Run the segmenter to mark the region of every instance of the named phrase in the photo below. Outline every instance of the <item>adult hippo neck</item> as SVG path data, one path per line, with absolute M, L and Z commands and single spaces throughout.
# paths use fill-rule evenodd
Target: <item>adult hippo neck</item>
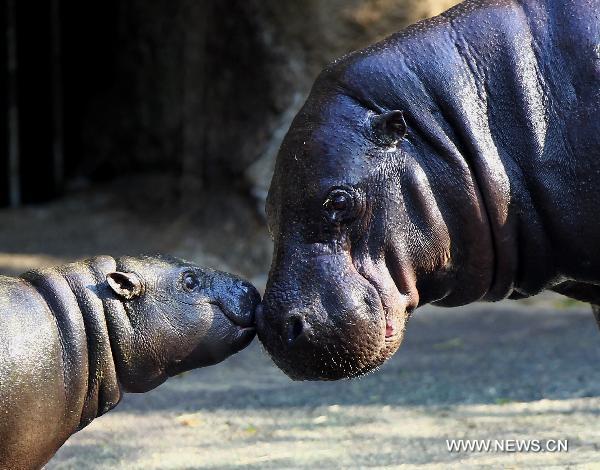
M 600 0 L 472 1 L 331 64 L 319 77 L 307 101 L 290 128 L 279 154 L 267 205 L 269 223 L 275 242 L 273 263 L 258 323 L 259 337 L 277 364 L 291 377 L 299 379 L 335 379 L 366 374 L 391 356 L 401 344 L 406 320 L 416 306 L 428 303 L 448 306 L 529 296 L 549 288 L 586 301 L 600 304 L 600 224 L 597 219 L 600 196 L 596 190 L 600 166 L 600 23 L 595 19 Z

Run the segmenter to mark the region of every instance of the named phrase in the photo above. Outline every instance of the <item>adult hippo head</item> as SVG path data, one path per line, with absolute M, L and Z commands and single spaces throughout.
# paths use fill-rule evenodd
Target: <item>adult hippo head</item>
M 420 302 L 437 301 L 451 306 L 483 297 L 489 287 L 492 274 L 487 268 L 493 255 L 488 225 L 478 191 L 467 165 L 461 159 L 451 162 L 431 158 L 431 149 L 407 131 L 404 112 L 364 104 L 338 79 L 344 72 L 335 66 L 320 75 L 307 102 L 291 126 L 280 151 L 267 203 L 268 223 L 275 243 L 273 263 L 259 321 L 259 337 L 279 367 L 295 379 L 335 379 L 360 375 L 380 365 L 396 351 L 402 340 L 407 319 Z M 470 269 L 455 270 L 452 261 L 459 253 Z M 427 298 L 418 298 L 426 290 Z
M 381 365 L 400 346 L 408 317 L 417 306 L 427 303 L 453 307 L 471 302 L 532 295 L 546 287 L 557 288 L 566 279 L 581 277 L 598 281 L 598 250 L 592 250 L 599 225 L 586 224 L 568 208 L 578 206 L 580 214 L 593 214 L 598 198 L 587 186 L 569 183 L 599 170 L 598 158 L 575 159 L 577 154 L 598 156 L 598 98 L 577 109 L 573 92 L 559 88 L 565 83 L 577 83 L 579 96 L 597 96 L 598 80 L 576 81 L 596 70 L 573 54 L 564 54 L 552 42 L 583 39 L 587 32 L 585 14 L 559 34 L 555 22 L 568 15 L 568 5 L 555 1 L 530 2 L 471 0 L 450 11 L 333 63 L 319 76 L 306 103 L 293 122 L 281 147 L 267 203 L 268 222 L 274 241 L 274 257 L 261 311 L 257 316 L 259 337 L 276 363 L 293 379 L 336 379 L 361 375 Z M 591 8 L 586 2 L 572 0 L 580 9 Z M 561 144 L 568 134 L 571 148 Z

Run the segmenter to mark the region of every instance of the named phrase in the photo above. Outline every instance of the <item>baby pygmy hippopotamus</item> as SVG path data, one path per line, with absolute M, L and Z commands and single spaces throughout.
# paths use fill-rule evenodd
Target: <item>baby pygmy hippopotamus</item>
M 0 468 L 38 468 L 48 461 L 69 436 L 118 404 L 123 392 L 146 392 L 156 387 L 169 377 L 184 371 L 217 363 L 247 346 L 254 337 L 254 311 L 261 298 L 253 285 L 229 274 L 199 267 L 176 258 L 162 256 L 120 257 L 99 256 L 88 260 L 43 270 L 29 272 L 17 278 L 0 276 Z

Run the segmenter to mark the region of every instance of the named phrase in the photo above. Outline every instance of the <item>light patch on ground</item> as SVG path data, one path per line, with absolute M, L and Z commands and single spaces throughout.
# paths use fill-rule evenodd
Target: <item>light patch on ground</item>
M 187 415 L 185 420 L 175 413 L 114 413 L 98 420 L 87 430 L 72 438 L 48 468 L 59 469 L 80 468 L 95 461 L 116 468 L 143 469 L 222 468 L 353 468 L 364 466 L 426 465 L 433 468 L 464 465 L 557 466 L 594 461 L 600 436 L 600 429 L 594 425 L 600 408 L 600 398 L 548 401 L 500 405 L 467 405 L 452 407 L 350 406 L 259 410 L 253 409 L 198 411 Z M 445 449 L 448 438 L 507 439 L 569 439 L 569 453 L 475 453 L 451 454 Z

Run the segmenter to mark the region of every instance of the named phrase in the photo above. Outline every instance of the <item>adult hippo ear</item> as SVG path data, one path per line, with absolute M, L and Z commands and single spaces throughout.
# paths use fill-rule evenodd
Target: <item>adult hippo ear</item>
M 113 291 L 119 296 L 126 300 L 130 300 L 143 294 L 143 283 L 137 274 L 129 272 L 111 272 L 106 275 L 106 280 Z
M 376 143 L 388 147 L 394 147 L 407 136 L 407 127 L 403 112 L 399 110 L 393 110 L 381 114 L 375 115 L 370 122 L 372 134 Z

